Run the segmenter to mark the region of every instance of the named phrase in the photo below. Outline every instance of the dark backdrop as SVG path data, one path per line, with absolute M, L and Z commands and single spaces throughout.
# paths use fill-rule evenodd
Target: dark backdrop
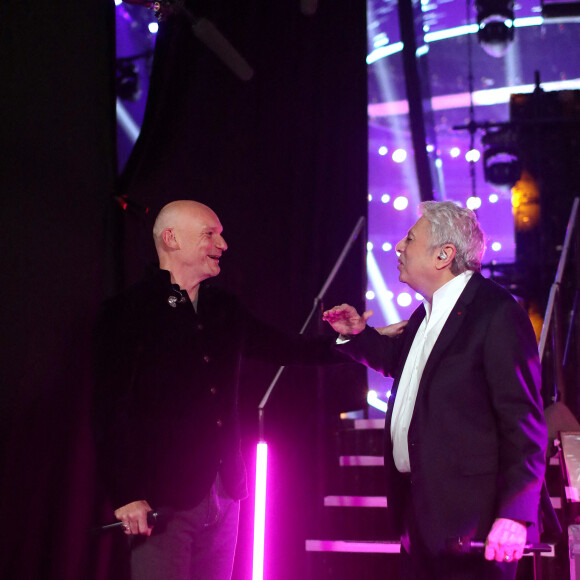
M 10 89 L 3 94 L 5 153 L 2 165 L 3 352 L 1 517 L 11 518 L 10 533 L 3 534 L 3 578 L 102 578 L 109 540 L 89 541 L 84 531 L 100 517 L 86 414 L 90 379 L 90 329 L 99 300 L 138 278 L 153 256 L 150 230 L 155 212 L 168 201 L 188 197 L 207 203 L 219 214 L 230 249 L 224 257 L 219 282 L 232 289 L 262 318 L 292 333 L 299 329 L 359 216 L 366 214 L 366 51 L 365 2 L 320 3 L 314 16 L 301 14 L 299 0 L 272 2 L 255 0 L 195 2 L 196 14 L 209 18 L 246 58 L 256 72 L 250 82 L 239 81 L 206 47 L 195 40 L 186 21 L 179 18 L 162 25 L 158 38 L 151 92 L 142 134 L 120 183 L 114 185 L 114 114 L 111 90 L 111 8 L 96 0 L 72 1 L 32 10 L 29 2 L 14 0 L 7 5 L 8 26 L 2 31 Z M 321 503 L 320 428 L 336 411 L 359 407 L 364 396 L 364 373 L 350 366 L 323 371 L 288 369 L 267 411 L 266 435 L 271 447 L 272 477 L 269 490 L 266 575 L 277 580 L 300 577 L 305 571 L 304 537 L 316 533 L 314 512 Z M 363 305 L 365 238 L 360 236 L 327 296 L 326 305 L 344 301 Z M 276 370 L 251 363 L 244 370 L 245 395 L 242 403 L 248 460 L 251 464 L 256 433 L 256 406 Z M 249 577 L 251 500 L 244 507 L 236 576 Z M 122 211 L 112 200 L 114 190 L 150 212 Z
M 2 4 L 3 29 L 0 33 L 0 152 L 0 262 L 2 305 L 0 309 L 1 348 L 0 407 L 0 521 L 3 529 L 0 544 L 0 577 L 4 579 L 43 579 L 76 580 L 87 577 L 87 529 L 93 519 L 94 479 L 87 413 L 90 378 L 90 330 L 102 293 L 104 211 L 114 186 L 114 100 L 111 90 L 113 6 L 101 0 L 64 0 L 57 3 L 10 0 Z

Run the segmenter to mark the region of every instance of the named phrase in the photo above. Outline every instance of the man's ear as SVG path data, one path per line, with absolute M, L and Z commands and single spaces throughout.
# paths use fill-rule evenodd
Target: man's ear
M 179 249 L 179 245 L 176 239 L 174 232 L 172 228 L 167 228 L 162 231 L 161 238 L 165 246 L 171 249 Z
M 456 254 L 456 247 L 452 244 L 446 244 L 441 247 L 436 263 L 436 268 L 441 269 L 450 266 Z

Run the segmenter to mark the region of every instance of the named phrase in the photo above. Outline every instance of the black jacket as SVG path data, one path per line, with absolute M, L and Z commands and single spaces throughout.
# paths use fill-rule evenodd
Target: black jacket
M 246 496 L 246 473 L 241 455 L 237 405 L 240 364 L 243 355 L 279 364 L 329 362 L 339 360 L 332 347 L 332 339 L 307 340 L 300 336 L 289 337 L 260 322 L 248 312 L 234 296 L 204 282 L 199 290 L 197 314 L 185 292 L 171 284 L 168 271 L 156 270 L 153 274 L 120 295 L 105 303 L 95 328 L 96 374 L 94 417 L 98 461 L 114 508 L 138 500 L 145 500 L 155 507 L 163 506 L 184 509 L 196 506 L 208 492 L 219 470 L 227 492 L 236 500 Z M 168 302 L 171 296 L 176 298 L 174 307 Z
M 537 524 L 539 496 L 544 476 L 547 435 L 540 394 L 540 367 L 535 337 L 528 315 L 503 288 L 475 273 L 454 306 L 431 352 L 421 378 L 408 436 L 411 471 L 412 502 L 422 541 L 433 554 L 444 551 L 447 539 L 460 537 L 484 541 L 495 518 L 502 517 Z M 339 348 L 353 358 L 382 373 L 395 377 L 385 425 L 387 488 L 388 504 L 400 525 L 404 525 L 401 510 L 405 485 L 394 463 L 390 430 L 393 407 L 401 374 L 415 335 L 425 315 L 424 307 L 420 306 L 412 315 L 402 336 L 394 338 L 383 337 L 370 327 Z M 530 541 L 535 541 L 538 527 L 529 526 Z

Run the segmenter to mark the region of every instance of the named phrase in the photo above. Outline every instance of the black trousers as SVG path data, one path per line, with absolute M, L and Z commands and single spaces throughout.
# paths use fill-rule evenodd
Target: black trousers
M 439 554 L 434 556 L 427 550 L 422 541 L 419 532 L 418 519 L 420 515 L 415 514 L 412 503 L 412 490 L 409 477 L 405 485 L 404 504 L 404 517 L 405 530 L 401 539 L 400 578 L 407 580 L 514 580 L 516 575 L 517 562 L 498 562 L 485 560 L 483 553 L 475 554 Z

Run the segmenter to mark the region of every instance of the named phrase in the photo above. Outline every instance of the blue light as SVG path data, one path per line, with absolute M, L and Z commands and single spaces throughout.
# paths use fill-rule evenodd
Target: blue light
M 367 64 L 371 64 L 381 59 L 396 53 L 402 51 L 403 47 L 403 42 L 398 42 L 391 45 L 386 46 L 378 48 L 374 50 L 367 56 L 366 60 Z

